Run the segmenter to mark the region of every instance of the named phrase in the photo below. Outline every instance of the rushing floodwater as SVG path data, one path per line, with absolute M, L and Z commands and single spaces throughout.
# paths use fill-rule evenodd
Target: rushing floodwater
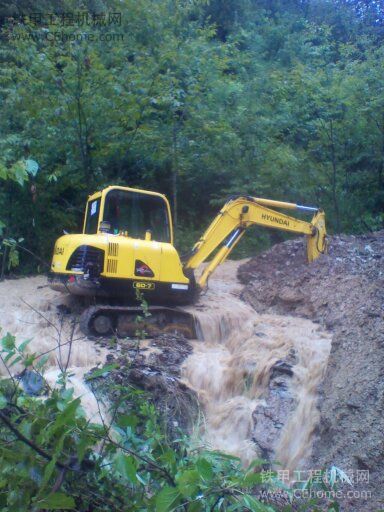
M 204 341 L 193 341 L 194 351 L 183 365 L 183 376 L 187 384 L 197 391 L 205 416 L 202 428 L 202 435 L 208 446 L 239 455 L 245 464 L 259 455 L 251 439 L 253 426 L 252 414 L 258 404 L 263 403 L 262 396 L 269 382 L 271 369 L 276 362 L 285 358 L 291 350 L 295 350 L 297 361 L 293 368 L 294 373 L 289 389 L 295 400 L 295 408 L 282 431 L 276 449 L 275 458 L 287 469 L 298 468 L 310 454 L 313 431 L 318 421 L 317 398 L 317 389 L 325 371 L 332 339 L 315 324 L 308 320 L 286 316 L 259 314 L 239 299 L 241 288 L 236 279 L 237 262 L 226 262 L 210 282 L 210 288 L 201 301 L 201 307 L 194 308 Z
M 293 368 L 294 375 L 291 381 L 291 392 L 295 399 L 295 409 L 282 430 L 275 457 L 281 462 L 284 468 L 298 468 L 310 453 L 313 430 L 318 420 L 318 413 L 316 408 L 317 390 L 325 369 L 330 349 L 330 337 L 309 320 L 275 315 L 260 315 L 239 299 L 241 287 L 236 279 L 238 263 L 229 261 L 222 265 L 211 280 L 209 289 L 196 306 L 187 308 L 197 316 L 203 341 L 192 341 L 194 351 L 183 365 L 183 378 L 188 385 L 197 391 L 204 415 L 204 421 L 201 427 L 201 435 L 208 446 L 241 456 L 245 464 L 258 455 L 251 439 L 253 426 L 252 414 L 256 406 L 263 401 L 262 396 L 269 382 L 271 367 L 279 360 L 284 359 L 292 348 L 296 350 L 297 362 Z M 49 352 L 48 380 L 53 383 L 58 373 L 59 362 L 66 365 L 73 375 L 71 381 L 77 395 L 82 397 L 82 402 L 88 416 L 99 422 L 97 402 L 83 381 L 84 374 L 97 364 L 105 361 L 106 351 L 82 336 L 76 327 L 73 333 L 73 344 L 66 344 L 72 335 L 71 315 L 62 315 L 62 322 L 58 321 L 57 306 L 64 303 L 71 304 L 71 299 L 47 287 L 43 276 L 0 282 L 0 297 L 1 325 L 3 333 L 9 331 L 17 337 L 18 344 L 31 337 L 30 350 L 37 353 Z M 5 368 L 0 366 L 1 375 L 5 375 Z
M 70 382 L 75 391 L 76 396 L 81 396 L 82 404 L 88 415 L 93 421 L 101 422 L 96 400 L 91 392 L 84 382 L 83 378 L 86 373 L 97 364 L 105 361 L 106 352 L 91 341 L 85 338 L 79 330 L 77 324 L 73 330 L 72 316 L 66 313 L 65 309 L 61 308 L 62 304 L 71 306 L 72 298 L 50 289 L 47 285 L 46 277 L 40 276 L 13 280 L 8 280 L 0 283 L 0 307 L 1 315 L 0 320 L 1 334 L 8 332 L 16 336 L 16 341 L 18 345 L 27 339 L 32 339 L 27 349 L 35 354 L 49 353 L 48 367 L 45 376 L 50 385 L 54 385 L 59 374 L 59 366 L 68 366 L 68 371 L 71 375 Z M 6 369 L 0 361 L 0 375 L 7 375 Z M 21 367 L 17 365 L 11 369 L 14 374 L 20 371 Z M 64 313 L 58 316 L 57 305 Z M 72 337 L 72 343 L 68 343 Z

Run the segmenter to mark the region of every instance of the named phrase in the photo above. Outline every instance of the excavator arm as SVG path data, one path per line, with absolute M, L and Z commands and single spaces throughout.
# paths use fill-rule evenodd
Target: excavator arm
M 250 226 L 258 225 L 306 235 L 307 239 L 307 258 L 310 263 L 326 251 L 326 239 L 325 214 L 321 209 L 283 202 L 259 198 L 241 196 L 230 199 L 225 205 L 193 248 L 190 256 L 184 265 L 184 269 L 196 269 L 221 245 L 218 251 L 212 260 L 207 266 L 197 282 L 202 289 L 206 284 L 209 277 L 214 271 L 228 256 Z M 314 213 L 311 222 L 300 220 L 270 208 L 272 207 Z

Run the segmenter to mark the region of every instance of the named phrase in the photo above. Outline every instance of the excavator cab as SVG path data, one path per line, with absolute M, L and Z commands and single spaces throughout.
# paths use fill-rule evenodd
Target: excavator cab
M 78 295 L 98 296 L 134 300 L 138 290 L 144 292 L 152 302 L 186 302 L 188 294 L 192 291 L 190 280 L 185 274 L 178 254 L 173 244 L 173 234 L 170 207 L 168 201 L 164 195 L 154 192 L 117 186 L 111 186 L 90 196 L 87 203 L 83 227 L 83 233 L 63 236 L 56 241 L 51 269 L 51 286 L 55 289 L 65 290 Z
M 105 194 L 97 194 L 88 199 L 83 232 L 85 234 L 94 234 L 101 233 L 126 236 L 137 239 L 150 239 L 155 241 L 172 243 L 169 206 L 162 195 L 154 195 L 147 192 L 118 188 L 113 188 Z

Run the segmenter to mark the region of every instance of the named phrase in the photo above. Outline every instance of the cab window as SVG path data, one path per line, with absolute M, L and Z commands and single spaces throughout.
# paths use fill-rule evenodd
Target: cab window
M 100 198 L 88 202 L 87 214 L 85 226 L 85 234 L 96 234 L 98 230 L 98 223 L 100 207 Z
M 110 225 L 110 232 L 116 234 L 127 232 L 129 237 L 140 239 L 144 239 L 146 231 L 150 230 L 152 234 L 152 240 L 163 242 L 170 242 L 170 234 L 168 213 L 165 201 L 161 197 L 149 195 L 142 193 L 115 189 L 107 193 L 105 200 L 103 220 L 108 225 Z

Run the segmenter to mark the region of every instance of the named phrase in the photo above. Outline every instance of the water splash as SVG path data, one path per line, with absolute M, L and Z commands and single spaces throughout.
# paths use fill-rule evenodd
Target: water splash
M 310 454 L 313 432 L 318 421 L 317 398 L 317 389 L 324 373 L 331 345 L 330 335 L 320 330 L 316 324 L 304 319 L 274 315 L 259 315 L 239 298 L 241 288 L 236 280 L 236 271 L 239 263 L 229 262 L 222 266 L 211 282 L 210 289 L 194 310 L 204 342 L 200 341 L 193 342 L 194 351 L 184 363 L 183 376 L 187 384 L 197 392 L 205 414 L 205 422 L 201 430 L 207 446 L 240 456 L 245 465 L 254 458 L 262 455 L 252 440 L 255 425 L 253 413 L 258 405 L 264 405 L 273 367 L 279 361 L 286 359 L 293 350 L 297 360 L 294 366 L 289 392 L 294 399 L 294 409 L 286 421 L 274 450 L 274 456 L 287 470 L 301 467 Z
M 70 386 L 74 388 L 74 394 L 81 397 L 83 407 L 88 417 L 97 422 L 101 421 L 96 400 L 91 391 L 84 382 L 84 375 L 92 368 L 98 364 L 104 362 L 107 352 L 87 338 L 81 333 L 77 324 L 73 324 L 73 316 L 67 312 L 78 307 L 77 303 L 75 298 L 52 290 L 47 286 L 46 277 L 41 276 L 12 280 L 7 280 L 0 283 L 0 309 L 1 313 L 0 322 L 1 331 L 0 335 L 9 332 L 15 336 L 18 345 L 27 339 L 32 339 L 27 348 L 29 352 L 39 354 L 48 353 L 47 369 L 45 377 L 52 386 L 59 375 L 60 367 L 67 367 L 68 373 L 72 375 L 70 379 Z M 23 369 L 20 364 L 12 367 L 12 373 L 16 374 Z M 7 370 L 0 362 L 0 375 L 7 376 Z

